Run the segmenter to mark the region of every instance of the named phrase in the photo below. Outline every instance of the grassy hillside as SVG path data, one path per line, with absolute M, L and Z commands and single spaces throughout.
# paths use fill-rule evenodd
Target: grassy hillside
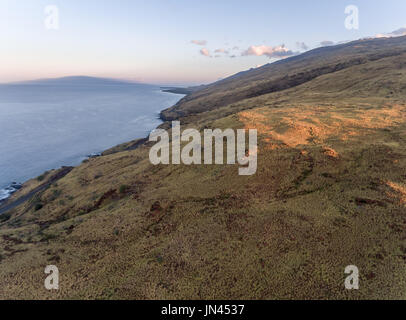
M 259 136 L 257 175 L 239 177 L 237 165 L 190 166 L 182 165 L 150 165 L 148 154 L 151 143 L 136 141 L 113 148 L 98 158 L 90 159 L 11 212 L 0 224 L 0 298 L 205 299 L 361 299 L 406 298 L 406 37 L 392 39 L 364 40 L 334 47 L 323 48 L 226 79 L 189 95 L 173 108 L 162 112 L 165 119 L 180 119 L 183 128 L 257 128 Z M 47 264 L 57 264 L 61 276 L 59 292 L 48 292 L 43 287 L 44 269 Z M 360 291 L 344 290 L 344 267 L 356 264 L 361 272 Z M 40 184 L 35 178 L 13 196 L 14 201 Z M 169 122 L 161 126 L 169 129 Z

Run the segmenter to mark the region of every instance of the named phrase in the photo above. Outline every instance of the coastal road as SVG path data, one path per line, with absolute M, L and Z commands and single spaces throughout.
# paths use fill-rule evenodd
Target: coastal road
M 74 167 L 62 167 L 58 172 L 51 177 L 48 181 L 41 185 L 35 188 L 24 196 L 20 197 L 14 201 L 9 203 L 10 202 L 6 201 L 5 204 L 0 206 L 0 215 L 4 214 L 5 213 L 10 210 L 11 210 L 24 203 L 30 199 L 36 194 L 44 190 L 49 187 L 49 186 L 69 173 L 73 168 Z

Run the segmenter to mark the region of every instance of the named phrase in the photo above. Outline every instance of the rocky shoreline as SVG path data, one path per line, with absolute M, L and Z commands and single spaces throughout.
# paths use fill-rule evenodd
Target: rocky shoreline
M 0 189 L 0 205 L 9 198 L 9 197 L 23 187 L 21 183 L 13 182 L 11 184 L 6 187 L 2 189 Z

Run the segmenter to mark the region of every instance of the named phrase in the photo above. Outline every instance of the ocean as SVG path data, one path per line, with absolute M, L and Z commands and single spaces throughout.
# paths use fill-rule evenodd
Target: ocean
M 183 96 L 162 92 L 158 86 L 138 84 L 109 84 L 95 82 L 82 84 L 18 84 L 0 85 L 0 201 L 5 199 L 18 188 L 20 183 L 37 176 L 48 170 L 66 166 L 78 165 L 90 155 L 95 154 L 121 143 L 146 136 L 160 123 L 159 112 L 175 104 Z

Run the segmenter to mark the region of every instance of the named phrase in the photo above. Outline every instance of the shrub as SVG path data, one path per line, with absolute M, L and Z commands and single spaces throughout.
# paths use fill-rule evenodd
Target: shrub
M 130 188 L 126 185 L 121 185 L 119 189 L 119 193 L 122 194 L 126 192 L 128 192 L 126 191 Z
M 11 214 L 4 214 L 0 215 L 0 224 L 1 222 L 5 222 L 7 221 L 11 218 Z
M 62 192 L 59 190 L 58 189 L 54 189 L 52 193 L 51 201 L 52 201 L 56 199 L 60 196 Z
M 52 240 L 58 238 L 58 236 L 54 234 L 42 234 L 41 242 L 42 241 L 47 241 Z
M 39 203 L 35 204 L 34 210 L 37 211 L 41 210 L 43 208 L 43 204 L 42 203 Z

